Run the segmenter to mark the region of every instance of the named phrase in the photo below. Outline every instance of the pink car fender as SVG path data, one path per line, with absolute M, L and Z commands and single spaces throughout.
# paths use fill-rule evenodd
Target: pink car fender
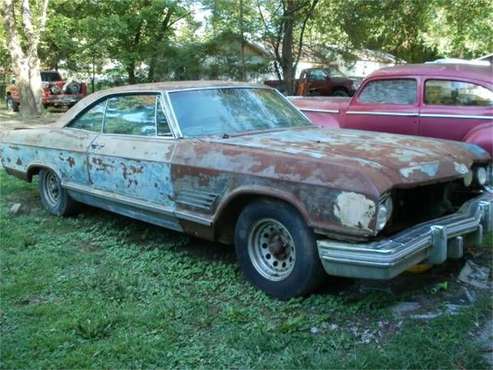
M 465 142 L 477 145 L 481 147 L 487 151 L 493 157 L 493 122 L 489 122 L 477 126 L 470 130 L 466 135 L 463 140 Z

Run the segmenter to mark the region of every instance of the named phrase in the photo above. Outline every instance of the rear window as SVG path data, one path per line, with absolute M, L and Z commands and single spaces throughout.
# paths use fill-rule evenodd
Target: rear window
M 400 104 L 407 105 L 416 103 L 417 82 L 413 79 L 387 79 L 385 80 L 377 80 L 369 82 L 364 88 L 359 96 L 358 101 L 362 103 L 381 104 Z
M 424 100 L 426 104 L 435 105 L 462 106 L 493 106 L 493 92 L 485 87 L 472 83 L 448 80 L 427 80 L 425 83 L 425 95 Z

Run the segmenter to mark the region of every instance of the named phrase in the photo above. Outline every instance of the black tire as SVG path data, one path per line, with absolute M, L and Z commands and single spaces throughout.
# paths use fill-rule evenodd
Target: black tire
M 39 189 L 42 205 L 52 214 L 58 216 L 68 216 L 76 213 L 78 209 L 77 204 L 68 194 L 68 193 L 61 185 L 61 181 L 54 171 L 47 169 L 41 169 L 39 173 Z
M 6 100 L 7 110 L 13 112 L 17 112 L 19 111 L 19 107 L 17 103 L 11 98 L 13 97 L 8 96 Z
M 323 269 L 318 253 L 314 234 L 296 209 L 283 202 L 265 199 L 257 201 L 246 206 L 241 213 L 235 229 L 235 248 L 240 267 L 247 279 L 257 287 L 273 297 L 283 300 L 308 295 L 318 288 L 326 275 Z M 295 248 L 289 248 L 290 244 Z
M 351 95 L 344 89 L 335 89 L 331 94 L 331 96 L 345 97 L 349 97 Z

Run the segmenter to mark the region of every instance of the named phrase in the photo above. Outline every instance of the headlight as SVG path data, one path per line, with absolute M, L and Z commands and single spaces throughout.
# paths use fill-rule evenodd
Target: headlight
M 385 226 L 389 220 L 392 214 L 393 208 L 393 204 L 392 200 L 390 196 L 388 196 L 382 201 L 380 203 L 378 207 L 376 225 L 377 231 L 381 231 Z
M 482 167 L 478 167 L 476 170 L 476 180 L 478 184 L 482 186 L 486 184 L 488 175 L 486 168 Z

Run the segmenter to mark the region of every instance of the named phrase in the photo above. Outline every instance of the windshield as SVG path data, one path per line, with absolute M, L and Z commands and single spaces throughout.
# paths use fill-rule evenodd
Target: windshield
M 41 72 L 41 80 L 44 82 L 52 82 L 61 81 L 62 79 L 59 73 L 57 72 Z
M 248 88 L 216 88 L 211 89 L 180 91 L 170 92 L 169 95 L 177 120 L 182 132 L 185 137 L 197 137 L 209 135 L 222 135 L 238 134 L 250 131 L 310 126 L 311 124 L 301 113 L 276 92 L 270 89 Z
M 330 76 L 333 77 L 342 77 L 342 78 L 346 77 L 346 75 L 338 69 L 334 67 L 330 69 Z

